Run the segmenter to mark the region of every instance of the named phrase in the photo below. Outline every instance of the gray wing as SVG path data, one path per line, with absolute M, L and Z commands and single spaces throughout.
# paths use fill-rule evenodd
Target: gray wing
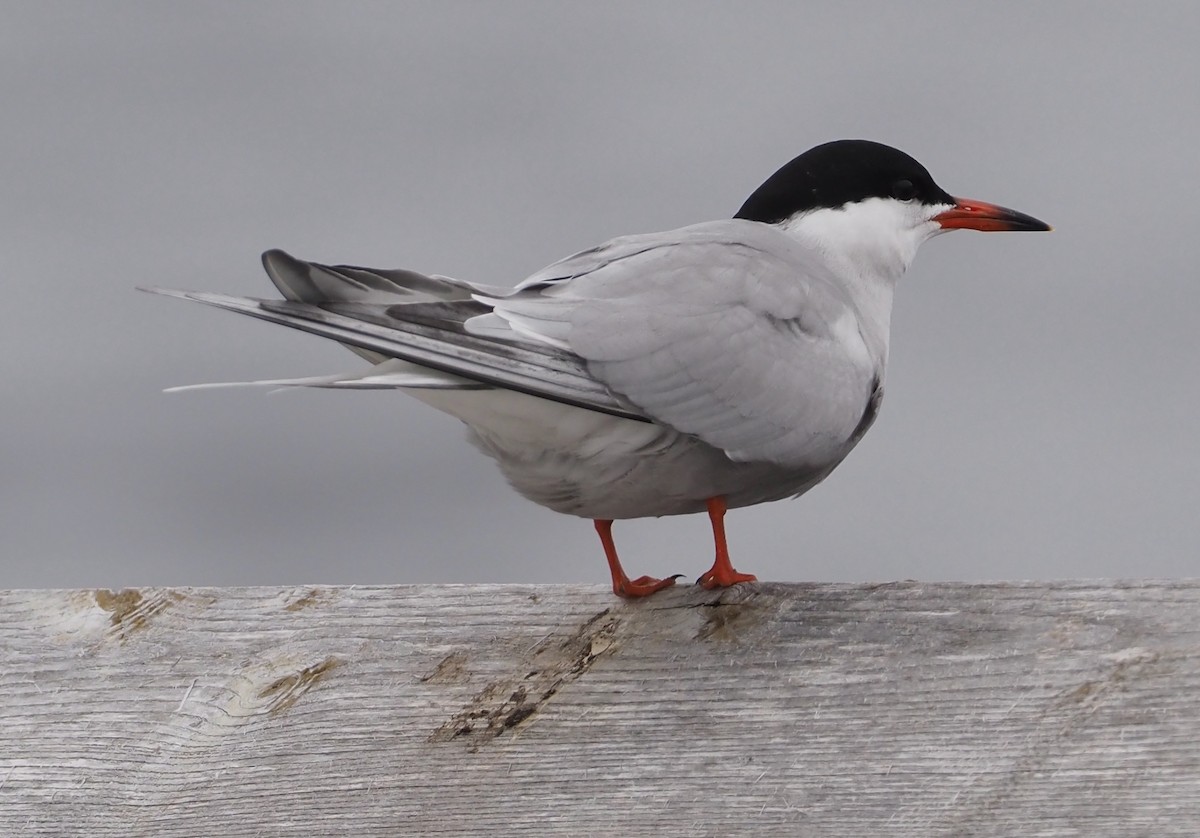
M 427 276 L 414 271 L 399 269 L 384 270 L 345 265 L 327 265 L 298 259 L 279 249 L 273 249 L 262 253 L 262 264 L 272 282 L 287 301 L 316 304 L 338 302 L 385 305 L 390 304 L 465 301 L 470 300 L 473 294 L 484 293 L 503 295 L 510 292 L 505 290 L 438 275 Z M 347 349 L 376 365 L 389 357 L 350 343 L 343 343 Z
M 517 331 L 569 349 L 584 360 L 589 373 L 654 419 L 723 449 L 732 459 L 799 465 L 836 461 L 857 429 L 882 373 L 882 361 L 861 336 L 857 312 L 843 287 L 819 260 L 784 234 L 754 222 L 730 221 L 699 225 L 670 233 L 621 239 L 559 262 L 527 280 L 512 297 L 484 300 Z
M 149 292 L 198 302 L 247 315 L 331 339 L 377 357 L 398 359 L 466 379 L 468 386 L 482 385 L 510 389 L 591 410 L 640 421 L 649 421 L 642 412 L 610 392 L 607 387 L 592 377 L 577 356 L 550 346 L 516 339 L 506 340 L 466 333 L 462 323 L 468 318 L 489 312 L 489 307 L 472 300 L 391 304 L 330 302 L 315 303 L 253 299 L 220 294 L 149 288 Z
M 642 412 L 613 394 L 588 373 L 582 361 L 572 353 L 543 343 L 526 341 L 506 326 L 467 333 L 464 321 L 489 313 L 491 308 L 472 298 L 479 294 L 506 295 L 510 290 L 403 270 L 380 270 L 349 266 L 330 266 L 299 260 L 278 249 L 263 253 L 263 266 L 286 300 L 276 301 L 209 293 L 150 288 L 149 292 L 195 301 L 332 339 L 377 365 L 394 358 L 449 375 L 443 379 L 396 374 L 391 366 L 378 375 L 328 376 L 254 383 L 305 386 L 477 387 L 481 385 L 510 389 L 588 409 L 640 421 L 649 421 Z

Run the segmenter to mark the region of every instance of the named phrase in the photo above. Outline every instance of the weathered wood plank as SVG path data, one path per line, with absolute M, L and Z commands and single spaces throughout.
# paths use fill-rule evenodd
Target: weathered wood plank
M 1004 835 L 1075 836 L 1200 835 L 1200 582 L 1027 584 L 755 585 L 716 594 L 682 587 L 638 603 L 620 603 L 601 587 L 451 587 L 182 589 L 0 593 L 0 835 L 264 836 L 453 834 L 927 836 Z

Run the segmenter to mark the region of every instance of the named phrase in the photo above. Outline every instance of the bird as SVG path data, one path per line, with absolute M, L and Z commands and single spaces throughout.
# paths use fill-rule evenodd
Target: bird
M 924 241 L 949 230 L 1048 231 L 1049 225 L 1019 211 L 946 193 L 914 157 L 880 142 L 852 139 L 823 143 L 790 160 L 753 191 L 733 217 L 667 231 L 618 237 L 555 262 L 509 288 L 420 273 L 308 262 L 274 249 L 261 260 L 282 301 L 158 288 L 141 289 L 210 305 L 335 340 L 370 363 L 350 374 L 179 387 L 252 386 L 401 390 L 465 424 L 470 442 L 496 462 L 510 485 L 527 499 L 561 513 L 592 520 L 604 551 L 616 596 L 646 597 L 673 585 L 679 576 L 628 578 L 611 535 L 614 520 L 708 513 L 715 547 L 714 563 L 696 582 L 707 589 L 757 581 L 731 564 L 724 523 L 726 510 L 800 496 L 827 478 L 875 422 L 884 393 L 894 289 Z

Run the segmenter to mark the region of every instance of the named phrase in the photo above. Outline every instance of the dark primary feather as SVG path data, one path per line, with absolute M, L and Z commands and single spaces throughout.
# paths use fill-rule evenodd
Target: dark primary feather
M 606 387 L 589 375 L 582 361 L 571 353 L 547 345 L 499 340 L 466 332 L 463 324 L 468 318 L 488 312 L 491 308 L 471 300 L 446 302 L 402 304 L 332 303 L 317 304 L 245 298 L 213 293 L 146 289 L 156 293 L 191 300 L 339 341 L 346 344 L 486 384 L 632 420 L 649 421 L 643 413 L 612 395 Z

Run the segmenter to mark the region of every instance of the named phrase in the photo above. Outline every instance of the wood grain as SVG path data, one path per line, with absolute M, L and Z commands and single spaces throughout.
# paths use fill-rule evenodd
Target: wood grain
M 684 586 L 637 603 L 621 603 L 602 588 L 539 586 L 336 587 L 3 592 L 0 598 L 0 835 L 175 836 L 452 835 L 1123 836 L 1200 835 L 1200 582 L 1031 584 L 752 585 L 714 593 Z

